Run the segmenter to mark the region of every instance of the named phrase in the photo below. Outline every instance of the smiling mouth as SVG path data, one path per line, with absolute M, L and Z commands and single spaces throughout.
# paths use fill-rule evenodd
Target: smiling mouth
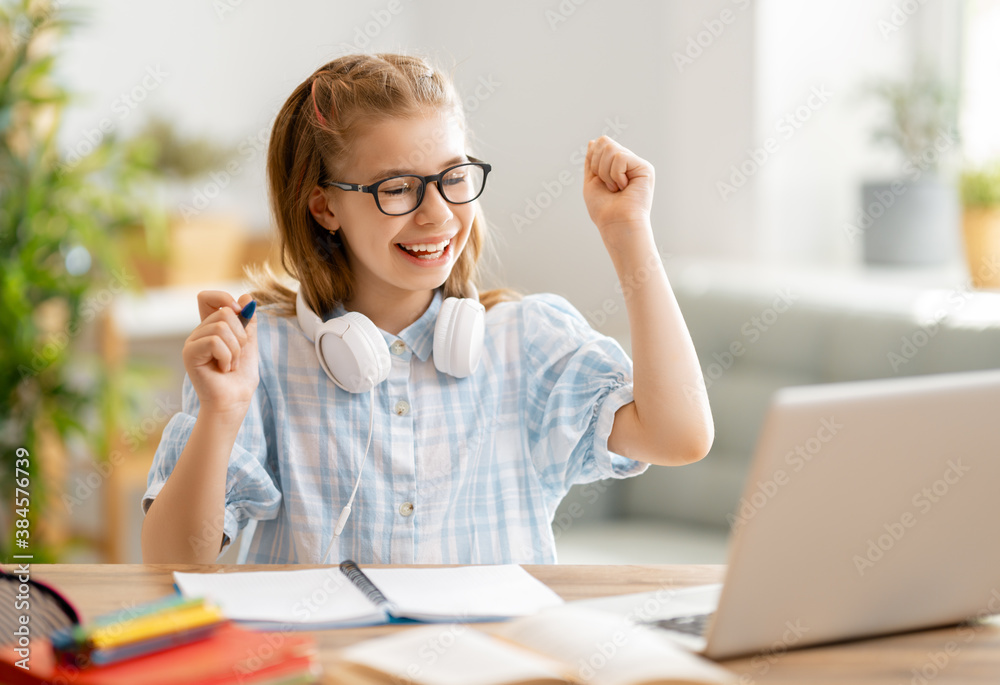
M 396 246 L 407 253 L 419 259 L 432 260 L 441 258 L 451 242 L 450 238 L 437 243 L 418 244 L 404 245 L 396 242 Z

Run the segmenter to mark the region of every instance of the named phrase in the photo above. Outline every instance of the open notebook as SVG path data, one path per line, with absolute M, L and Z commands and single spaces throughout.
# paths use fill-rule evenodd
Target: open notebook
M 490 634 L 461 624 L 442 624 L 414 627 L 346 647 L 335 654 L 332 663 L 325 664 L 324 672 L 329 681 L 345 685 L 514 685 L 561 685 L 565 683 L 590 683 L 594 685 L 736 685 L 740 680 L 735 674 L 673 644 L 662 633 L 611 614 L 569 605 L 546 610 L 533 616 L 519 618 L 490 629 Z
M 372 625 L 402 621 L 447 622 L 493 621 L 532 614 L 544 608 L 562 604 L 564 600 L 518 565 L 489 565 L 443 568 L 381 568 L 361 570 L 352 562 L 345 562 L 338 567 L 284 571 L 213 573 L 174 573 L 175 582 L 184 596 L 208 598 L 216 603 L 227 617 L 260 628 L 290 628 L 315 629 Z

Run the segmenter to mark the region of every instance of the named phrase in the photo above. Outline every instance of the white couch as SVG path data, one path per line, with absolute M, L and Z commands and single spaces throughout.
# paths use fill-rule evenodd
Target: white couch
M 698 463 L 678 468 L 653 466 L 641 477 L 609 484 L 598 502 L 572 491 L 556 515 L 565 525 L 574 503 L 572 522 L 620 518 L 664 519 L 724 528 L 739 499 L 759 430 L 772 393 L 782 386 L 993 368 L 1000 367 L 1000 293 L 969 291 L 961 267 L 932 271 L 831 271 L 680 262 L 666 266 L 705 372 L 716 429 L 715 443 L 709 455 Z

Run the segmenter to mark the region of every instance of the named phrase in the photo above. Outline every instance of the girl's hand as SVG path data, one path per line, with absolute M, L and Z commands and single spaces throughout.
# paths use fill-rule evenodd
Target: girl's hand
M 654 169 L 651 165 L 607 136 L 589 142 L 584 168 L 584 199 L 592 220 L 598 228 L 607 247 L 618 245 L 637 231 L 649 231 L 654 181 Z
M 198 294 L 199 311 L 202 320 L 185 342 L 182 355 L 185 367 L 201 403 L 201 410 L 242 423 L 259 381 L 258 356 L 256 334 L 257 318 L 255 314 L 245 330 L 237 315 L 252 298 L 245 293 L 236 304 L 230 295 L 221 291 L 203 291 Z

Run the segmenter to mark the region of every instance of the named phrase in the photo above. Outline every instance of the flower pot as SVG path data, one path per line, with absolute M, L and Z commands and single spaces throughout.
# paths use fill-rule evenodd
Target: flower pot
M 179 216 L 172 217 L 169 222 L 164 255 L 150 252 L 145 235 L 140 228 L 127 235 L 125 243 L 129 254 L 130 266 L 145 287 L 155 287 L 198 284 L 240 279 L 247 249 L 246 229 L 238 217 L 223 213 L 214 213 L 185 219 Z
M 869 224 L 864 233 L 864 262 L 873 265 L 922 266 L 948 264 L 959 257 L 958 225 L 959 217 L 959 203 L 955 188 L 931 176 L 914 182 L 900 181 L 880 183 L 865 183 L 862 190 L 863 200 L 862 215 Z
M 965 253 L 970 275 L 974 287 L 988 289 L 1000 289 L 1000 208 L 987 208 L 971 207 L 965 209 L 963 216 L 963 234 L 965 246 Z
M 223 213 L 198 215 L 187 219 L 176 217 L 170 223 L 170 255 L 167 265 L 167 283 L 173 285 L 197 284 L 237 279 L 241 277 L 241 268 L 247 241 L 245 228 L 238 217 Z

